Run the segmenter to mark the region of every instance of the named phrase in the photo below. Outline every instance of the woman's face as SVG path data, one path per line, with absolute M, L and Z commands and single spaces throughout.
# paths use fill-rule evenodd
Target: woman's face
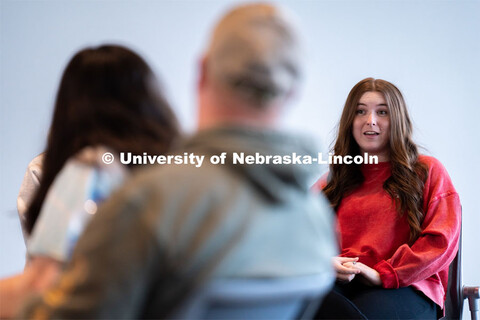
M 382 93 L 374 91 L 364 92 L 358 103 L 355 116 L 353 123 L 353 135 L 355 140 L 359 146 L 362 154 L 366 152 L 370 155 L 377 155 L 380 162 L 389 160 L 389 152 L 390 148 L 389 144 L 390 132 L 390 117 L 388 108 Z

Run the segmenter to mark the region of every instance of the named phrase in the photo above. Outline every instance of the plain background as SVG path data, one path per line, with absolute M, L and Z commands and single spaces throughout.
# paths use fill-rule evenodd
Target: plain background
M 404 92 L 415 127 L 415 139 L 424 149 L 424 153 L 435 156 L 445 165 L 460 195 L 463 207 L 463 278 L 465 284 L 480 284 L 478 245 L 480 241 L 480 220 L 478 200 L 479 165 L 480 67 L 480 1 L 281 1 L 295 13 L 306 42 L 306 71 L 303 86 L 286 116 L 285 127 L 313 135 L 323 146 L 320 151 L 326 152 L 332 140 L 342 107 L 349 91 L 359 80 L 370 76 L 390 80 Z M 28 162 L 43 150 L 59 79 L 67 62 L 78 49 L 107 42 L 127 45 L 138 51 L 152 66 L 162 80 L 165 89 L 186 131 L 194 131 L 196 121 L 195 92 L 199 59 L 212 26 L 219 16 L 235 2 L 231 1 L 13 1 L 1 0 L 1 28 L 0 157 L 0 278 L 21 271 L 24 263 L 25 249 L 16 210 L 16 198 Z

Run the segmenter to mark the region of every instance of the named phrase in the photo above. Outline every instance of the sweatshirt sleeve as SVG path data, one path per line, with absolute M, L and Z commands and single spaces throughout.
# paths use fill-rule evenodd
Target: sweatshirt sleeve
M 422 226 L 422 231 L 419 237 L 411 246 L 407 244 L 400 246 L 390 258 L 379 262 L 374 267 L 380 274 L 382 282 L 384 288 L 396 288 L 408 286 L 418 281 L 423 280 L 448 267 L 455 256 L 457 251 L 461 224 L 461 207 L 459 198 L 444 167 L 436 159 L 430 158 L 429 175 L 425 184 L 424 199 L 424 208 L 425 216 Z

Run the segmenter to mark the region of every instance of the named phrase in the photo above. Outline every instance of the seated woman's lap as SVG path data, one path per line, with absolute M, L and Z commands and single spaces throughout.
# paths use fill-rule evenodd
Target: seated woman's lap
M 333 290 L 328 294 L 317 314 L 317 319 L 437 319 L 437 307 L 435 303 L 418 291 L 411 287 L 407 287 L 396 289 L 386 289 L 378 287 L 370 287 L 362 284 L 357 281 L 347 284 L 337 284 Z

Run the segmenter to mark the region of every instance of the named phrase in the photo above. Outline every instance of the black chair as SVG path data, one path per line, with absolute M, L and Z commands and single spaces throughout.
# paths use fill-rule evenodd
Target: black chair
M 461 273 L 461 242 L 462 238 L 460 233 L 459 246 L 458 251 L 456 256 L 450 265 L 449 270 L 448 285 L 445 306 L 445 315 L 442 319 L 462 319 L 464 299 L 468 299 L 472 320 L 478 320 L 479 302 L 480 297 L 479 294 L 479 286 L 474 287 L 462 286 Z

